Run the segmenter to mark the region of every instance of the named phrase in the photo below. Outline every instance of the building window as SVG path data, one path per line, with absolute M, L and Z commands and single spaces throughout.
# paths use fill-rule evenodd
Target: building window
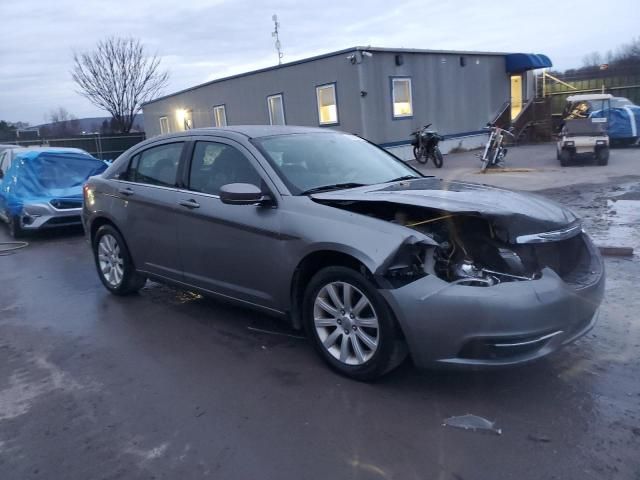
M 191 110 L 187 110 L 185 111 L 184 120 L 184 130 L 189 130 L 194 128 L 193 117 L 193 111 Z
M 168 117 L 164 116 L 166 117 L 162 117 L 159 119 L 160 123 L 160 132 L 161 134 L 165 134 L 170 133 L 170 129 L 169 124 Z
M 282 94 L 278 94 L 267 97 L 268 110 L 269 114 L 269 120 L 271 125 L 286 125 L 285 118 L 283 96 Z
M 392 78 L 392 85 L 393 109 L 393 117 L 396 118 L 411 117 L 413 114 L 412 105 L 411 78 Z
M 225 105 L 218 105 L 213 107 L 214 127 L 222 127 L 227 126 L 226 110 Z
M 335 84 L 328 84 L 316 87 L 317 102 L 319 119 L 319 124 L 323 125 L 338 124 L 338 114 Z
M 193 114 L 192 110 L 189 110 L 180 108 L 176 110 L 176 122 L 178 130 L 188 130 L 193 128 Z

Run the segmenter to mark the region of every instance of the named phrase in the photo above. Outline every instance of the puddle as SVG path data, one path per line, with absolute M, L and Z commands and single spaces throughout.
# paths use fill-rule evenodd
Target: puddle
M 598 245 L 609 246 L 632 247 L 637 254 L 640 250 L 640 207 L 640 200 L 625 200 L 607 199 L 606 212 L 603 216 L 602 221 L 603 225 L 591 232 L 595 243 Z

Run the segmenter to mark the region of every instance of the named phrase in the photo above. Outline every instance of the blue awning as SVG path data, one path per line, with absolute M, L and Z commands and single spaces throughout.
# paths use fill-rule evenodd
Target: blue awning
M 542 68 L 552 67 L 552 63 L 548 56 L 541 54 L 535 54 L 515 53 L 515 54 L 506 54 L 506 71 L 509 73 L 515 73 Z

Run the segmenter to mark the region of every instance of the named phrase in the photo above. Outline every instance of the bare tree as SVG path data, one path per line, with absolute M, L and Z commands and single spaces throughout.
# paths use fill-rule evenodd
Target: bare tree
M 46 131 L 49 135 L 59 136 L 77 134 L 78 132 L 79 123 L 76 117 L 68 112 L 64 107 L 61 106 L 49 112 L 47 117 L 51 125 Z
M 583 67 L 597 67 L 603 63 L 602 58 L 599 52 L 591 52 L 583 57 Z
M 79 89 L 79 93 L 97 106 L 109 112 L 112 116 L 121 132 L 127 133 L 131 130 L 135 116 L 141 109 L 142 103 L 158 95 L 168 82 L 168 72 L 159 70 L 160 60 L 156 55 L 148 56 L 141 42 L 137 39 L 111 37 L 98 43 L 94 51 L 86 53 L 74 53 L 74 66 L 71 74 Z

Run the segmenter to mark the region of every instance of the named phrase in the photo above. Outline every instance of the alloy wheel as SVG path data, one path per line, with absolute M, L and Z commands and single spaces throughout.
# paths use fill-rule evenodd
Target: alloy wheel
M 362 365 L 372 357 L 378 348 L 380 338 L 378 317 L 371 302 L 362 291 L 349 283 L 341 281 L 334 281 L 323 286 L 317 294 L 314 303 L 314 325 L 319 339 L 324 349 L 340 362 L 349 365 Z
M 106 281 L 113 287 L 118 287 L 122 281 L 124 274 L 124 262 L 119 245 L 115 237 L 109 234 L 105 234 L 100 239 L 98 245 L 98 259 L 101 272 Z

